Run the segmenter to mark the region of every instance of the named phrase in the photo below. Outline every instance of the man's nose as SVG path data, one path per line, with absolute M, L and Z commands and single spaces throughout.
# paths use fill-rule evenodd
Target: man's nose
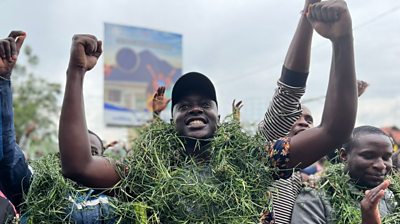
M 379 158 L 374 162 L 373 167 L 373 168 L 381 173 L 386 173 L 387 166 L 386 165 L 382 158 Z
M 297 123 L 298 126 L 308 128 L 310 127 L 310 124 L 302 117 L 300 117 Z
M 204 113 L 203 107 L 202 109 L 200 106 L 193 106 L 189 112 L 191 114 L 200 114 Z

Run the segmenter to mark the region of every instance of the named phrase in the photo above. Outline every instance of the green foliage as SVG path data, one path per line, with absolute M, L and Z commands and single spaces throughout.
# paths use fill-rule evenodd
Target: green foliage
M 33 161 L 31 164 L 35 172 L 28 193 L 24 197 L 25 201 L 22 206 L 23 220 L 30 224 L 43 223 L 43 224 L 52 223 L 75 223 L 71 215 L 74 209 L 70 200 L 77 201 L 81 201 L 83 197 L 86 197 L 90 189 L 77 184 L 69 179 L 62 177 L 59 154 L 50 154 Z M 117 217 L 118 219 L 115 223 L 146 223 L 147 217 L 146 219 L 145 209 L 142 204 L 131 202 L 119 203 L 119 207 L 115 207 L 116 203 L 116 199 L 109 198 L 111 207 L 117 211 L 121 209 L 130 209 L 131 213 L 128 217 Z M 104 223 L 108 223 L 108 218 L 115 218 L 114 217 L 97 217 L 103 219 Z
M 389 188 L 394 194 L 395 200 L 397 203 L 397 205 L 394 213 L 389 216 L 384 218 L 382 222 L 384 224 L 394 223 L 398 223 L 400 219 L 400 172 L 398 171 L 393 171 L 389 177 L 388 180 L 389 178 L 390 183 Z
M 389 176 L 390 184 L 389 189 L 393 191 L 394 194 L 397 201 L 400 201 L 400 171 L 394 170 L 393 170 L 391 175 Z
M 39 77 L 32 72 L 33 68 L 39 63 L 39 58 L 35 55 L 30 47 L 26 46 L 13 72 L 12 77 L 14 116 L 14 120 L 17 138 L 18 141 L 24 133 L 26 128 L 29 123 L 36 123 L 36 129 L 33 136 L 31 136 L 31 148 L 35 150 L 36 149 L 52 151 L 56 150 L 56 122 L 58 118 L 59 107 L 58 104 L 58 99 L 61 93 L 61 88 L 60 84 L 48 82 L 46 79 Z
M 32 166 L 35 171 L 34 176 L 27 195 L 25 197 L 25 202 L 23 205 L 24 214 L 27 218 L 28 223 L 64 223 L 68 220 L 69 216 L 67 212 L 67 208 L 70 203 L 67 199 L 68 195 L 77 195 L 78 189 L 76 184 L 68 179 L 64 178 L 61 173 L 60 161 L 57 155 L 53 154 L 34 161 L 33 160 Z
M 357 224 L 361 223 L 361 211 L 359 203 L 360 203 L 364 196 L 364 192 L 360 189 L 356 188 L 354 182 L 350 179 L 349 175 L 344 172 L 344 164 L 338 164 L 336 165 L 328 165 L 325 176 L 320 182 L 319 189 L 330 203 L 333 210 L 332 218 L 334 223 L 341 224 Z M 399 202 L 400 178 L 398 175 L 392 175 L 388 178 L 391 179 L 391 187 L 395 195 L 394 201 L 395 200 Z M 394 212 L 383 218 L 382 223 L 385 224 L 397 224 L 400 217 L 400 210 L 398 205 Z
M 216 135 L 212 141 L 209 149 L 210 161 L 199 160 L 185 154 L 182 140 L 178 137 L 172 125 L 156 120 L 142 132 L 142 134 L 134 141 L 132 154 L 127 157 L 124 163 L 118 165 L 121 176 L 125 177 L 116 188 L 120 189 L 118 197 L 121 201 L 130 201 L 142 204 L 146 209 L 148 222 L 153 223 L 255 223 L 259 221 L 260 215 L 263 211 L 269 209 L 270 203 L 267 190 L 272 182 L 272 171 L 268 166 L 267 157 L 264 150 L 262 138 L 258 136 L 251 136 L 242 131 L 238 122 L 224 122 L 219 128 Z M 117 211 L 120 217 L 129 217 L 132 209 L 124 208 Z M 119 204 L 115 207 L 121 208 Z
M 322 192 L 326 195 L 331 204 L 333 211 L 332 217 L 334 221 L 333 223 L 344 224 L 361 223 L 361 212 L 359 207 L 359 203 L 362 199 L 364 195 L 362 191 L 358 190 L 351 181 L 350 177 L 343 171 L 343 164 L 337 164 L 328 166 L 320 188 Z
M 149 126 L 144 128 L 133 143 L 133 149 L 124 162 L 115 164 L 119 173 L 123 178 L 112 190 L 117 193 L 114 199 L 110 198 L 109 202 L 118 223 L 257 223 L 263 211 L 270 211 L 270 203 L 268 189 L 272 183 L 273 170 L 269 168 L 263 140 L 260 136 L 251 136 L 241 130 L 239 123 L 235 121 L 223 123 L 219 128 L 215 137 L 210 141 L 209 160 L 205 161 L 194 158 L 185 154 L 183 140 L 177 136 L 173 126 L 157 119 Z M 59 223 L 71 222 L 67 210 L 69 202 L 65 199 L 67 195 L 75 197 L 84 189 L 78 186 L 71 181 L 63 178 L 60 172 L 59 158 L 55 156 L 48 156 L 33 163 L 35 174 L 30 190 L 27 195 L 25 207 L 31 223 Z

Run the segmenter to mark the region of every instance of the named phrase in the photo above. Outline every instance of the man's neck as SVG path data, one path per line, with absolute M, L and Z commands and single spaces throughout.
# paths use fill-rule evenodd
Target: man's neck
M 209 160 L 210 156 L 210 152 L 209 150 L 211 146 L 211 140 L 209 139 L 206 140 L 202 139 L 185 138 L 184 140 L 185 142 L 185 150 L 188 155 L 193 156 L 196 158 L 203 160 Z

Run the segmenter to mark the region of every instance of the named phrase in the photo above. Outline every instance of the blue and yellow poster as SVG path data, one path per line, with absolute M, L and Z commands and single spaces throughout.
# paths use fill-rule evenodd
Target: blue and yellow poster
M 152 113 L 151 102 L 156 89 L 160 86 L 166 86 L 166 97 L 170 99 L 171 93 L 171 88 L 182 72 L 182 35 L 174 33 L 165 32 L 143 28 L 142 28 L 105 23 L 104 54 L 104 114 L 106 125 L 122 125 L 135 126 L 142 125 L 152 118 Z

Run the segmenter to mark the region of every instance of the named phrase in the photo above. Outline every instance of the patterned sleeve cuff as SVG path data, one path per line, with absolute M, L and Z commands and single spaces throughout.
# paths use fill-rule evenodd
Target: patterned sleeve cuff
M 290 151 L 290 138 L 286 137 L 278 140 L 269 144 L 268 146 L 269 158 L 271 167 L 272 167 L 278 170 L 275 174 L 274 172 L 274 178 L 275 180 L 283 178 L 283 179 L 287 179 L 292 176 L 293 170 L 294 169 L 289 169 L 287 165 L 289 161 Z

